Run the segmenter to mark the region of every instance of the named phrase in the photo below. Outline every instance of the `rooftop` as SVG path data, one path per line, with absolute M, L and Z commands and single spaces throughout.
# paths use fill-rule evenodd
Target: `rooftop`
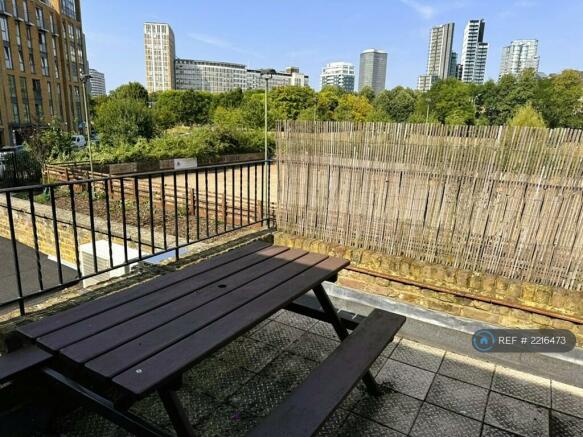
M 403 338 L 397 338 L 386 349 L 372 367 L 373 374 L 382 385 L 383 395 L 378 398 L 368 396 L 361 382 L 319 432 L 321 436 L 481 436 L 583 436 L 583 389 L 433 347 Z M 185 374 L 184 385 L 179 393 L 196 431 L 205 436 L 242 436 L 287 395 L 338 343 L 330 325 L 286 311 L 280 311 L 245 335 L 202 362 Z M 127 433 L 99 416 L 81 408 L 57 422 L 54 431 L 62 435 L 88 435 L 121 436 Z M 131 408 L 169 431 L 171 426 L 157 397 L 152 395 Z

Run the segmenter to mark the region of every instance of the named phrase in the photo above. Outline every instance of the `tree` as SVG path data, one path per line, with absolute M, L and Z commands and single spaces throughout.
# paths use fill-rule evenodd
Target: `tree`
M 364 86 L 359 92 L 358 94 L 363 97 L 365 97 L 371 104 L 375 98 L 375 93 L 373 89 L 369 86 Z
M 144 102 L 131 98 L 113 98 L 101 105 L 98 109 L 94 123 L 103 143 L 109 145 L 113 145 L 121 143 L 134 143 L 140 137 L 147 138 L 151 138 L 153 133 L 153 118 L 151 112 Z
M 385 114 L 387 119 L 396 122 L 405 122 L 415 110 L 416 100 L 414 91 L 399 86 L 389 90 L 385 90 L 380 93 L 379 94 L 374 101 L 375 110 L 379 112 L 379 114 Z
M 231 128 L 236 128 L 241 129 L 245 124 L 245 117 L 241 108 L 231 108 L 220 106 L 215 109 L 213 115 L 212 120 L 215 125 L 224 126 Z
M 110 93 L 110 98 L 121 99 L 129 98 L 144 102 L 144 104 L 148 104 L 149 99 L 147 90 L 138 82 L 130 82 L 127 84 L 121 85 Z
M 297 119 L 301 112 L 314 104 L 316 95 L 314 91 L 309 87 L 289 86 L 285 86 L 276 88 L 269 92 L 269 103 L 276 113 L 286 120 L 293 119 Z
M 50 122 L 46 128 L 34 127 L 32 133 L 25 142 L 26 150 L 35 161 L 41 166 L 43 176 L 45 173 L 46 164 L 55 159 L 64 160 L 68 159 L 71 152 L 71 134 L 65 131 L 60 120 L 55 118 Z
M 465 124 L 472 124 L 474 120 L 475 116 L 474 106 L 472 94 L 472 90 L 469 85 L 453 78 L 450 78 L 436 83 L 429 91 L 424 94 L 420 94 L 417 100 L 415 115 L 414 119 L 419 120 L 425 120 L 427 112 L 428 105 L 429 107 L 430 116 L 435 118 L 439 123 L 446 123 L 446 119 L 450 116 L 450 121 L 465 119 Z
M 235 108 L 240 107 L 243 101 L 244 96 L 241 88 L 237 88 L 223 93 L 216 94 L 214 97 L 214 107 Z
M 560 127 L 583 128 L 583 75 L 579 72 L 575 70 L 564 70 L 564 71 L 542 83 L 542 100 L 541 108 L 544 117 L 550 127 Z
M 352 121 L 361 122 L 366 121 L 373 110 L 373 107 L 366 97 L 352 94 L 346 94 L 341 97 L 334 112 L 334 119 L 340 121 Z
M 541 114 L 534 109 L 531 103 L 526 104 L 526 105 L 519 107 L 512 118 L 509 122 L 509 126 L 516 127 L 538 127 L 542 128 L 546 127 L 545 123 Z

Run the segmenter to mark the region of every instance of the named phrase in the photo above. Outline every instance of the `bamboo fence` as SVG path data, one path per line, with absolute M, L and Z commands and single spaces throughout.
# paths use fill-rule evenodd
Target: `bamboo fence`
M 277 130 L 278 171 L 279 175 L 277 221 L 280 230 L 347 246 L 363 248 L 463 269 L 500 275 L 514 279 L 577 290 L 583 290 L 583 131 L 571 129 L 516 128 L 491 126 L 457 126 L 414 124 L 286 121 L 279 123 Z

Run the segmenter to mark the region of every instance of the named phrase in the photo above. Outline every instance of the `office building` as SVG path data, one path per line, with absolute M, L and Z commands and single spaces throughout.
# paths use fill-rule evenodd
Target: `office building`
M 366 87 L 372 88 L 376 95 L 385 89 L 386 74 L 387 68 L 387 54 L 384 50 L 368 49 L 363 51 L 360 55 L 359 82 L 359 91 Z
M 470 20 L 467 24 L 464 31 L 461 65 L 461 81 L 468 83 L 482 84 L 484 81 L 488 48 L 488 43 L 484 42 L 485 23 L 483 19 L 478 20 Z
M 0 58 L 1 65 L 0 86 L 0 147 L 21 144 L 30 135 L 33 127 L 45 125 L 54 118 L 60 118 L 69 130 L 76 131 L 83 125 L 84 115 L 82 109 L 82 84 L 80 80 L 80 70 L 87 71 L 87 63 L 79 0 L 55 0 L 51 2 L 23 0 L 0 0 L 0 28 L 3 42 Z
M 455 76 L 457 60 L 457 54 L 452 51 L 454 31 L 455 26 L 453 22 L 437 26 L 434 26 L 431 31 L 430 36 L 426 73 L 418 78 L 417 89 L 424 92 L 429 90 L 433 84 L 440 80 L 445 79 L 451 76 Z
M 144 24 L 144 42 L 145 54 L 146 76 L 146 89 L 150 92 L 162 91 L 175 89 L 175 45 L 174 34 L 169 24 L 160 23 L 152 23 L 148 22 Z
M 106 94 L 105 78 L 104 74 L 94 69 L 89 69 L 89 73 L 91 77 L 89 81 L 90 87 L 90 95 L 94 97 L 101 96 L 105 96 Z
M 175 63 L 176 89 L 181 90 L 189 89 L 217 93 L 229 91 L 237 88 L 246 89 L 246 82 L 247 70 L 245 65 L 232 63 L 198 60 L 176 59 Z
M 355 85 L 355 68 L 353 64 L 345 62 L 334 62 L 328 64 L 322 69 L 321 78 L 321 87 L 323 88 L 330 85 L 339 87 L 348 92 L 353 92 Z
M 526 69 L 532 69 L 538 74 L 539 63 L 540 59 L 538 53 L 538 40 L 534 39 L 513 40 L 510 45 L 503 48 L 501 62 L 499 78 L 507 74 L 517 75 Z
M 244 90 L 265 88 L 265 80 L 261 75 L 261 71 L 257 69 L 248 69 L 244 64 L 199 60 L 175 59 L 176 89 L 181 90 L 189 89 L 214 93 L 226 92 L 238 88 Z M 289 85 L 308 86 L 309 79 L 307 75 L 301 73 L 297 67 L 289 67 L 286 71 L 274 73 L 268 82 L 269 89 Z
M 303 73 L 301 73 L 298 67 L 287 67 L 285 72 L 291 75 L 290 80 L 290 85 L 294 86 L 309 87 L 309 76 Z

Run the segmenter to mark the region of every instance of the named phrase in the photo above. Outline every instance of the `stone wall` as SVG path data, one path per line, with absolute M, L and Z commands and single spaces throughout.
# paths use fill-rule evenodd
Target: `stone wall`
M 351 248 L 289 234 L 277 232 L 274 239 L 277 244 L 345 258 L 351 261 L 351 266 L 361 271 L 344 270 L 340 273 L 338 284 L 368 293 L 385 296 L 418 305 L 434 310 L 508 327 L 535 328 L 555 328 L 568 329 L 576 335 L 578 345 L 583 346 L 583 297 L 581 292 L 511 280 L 498 276 L 450 268 L 445 266 L 420 262 L 410 258 L 390 256 L 366 250 Z

